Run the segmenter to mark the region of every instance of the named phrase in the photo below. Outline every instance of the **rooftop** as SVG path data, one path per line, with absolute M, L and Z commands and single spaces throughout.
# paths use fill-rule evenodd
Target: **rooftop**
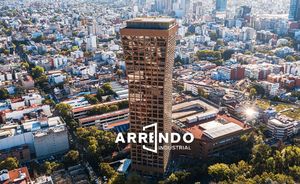
M 129 113 L 129 109 L 123 109 L 125 110 L 121 110 L 107 113 L 104 114 L 91 116 L 79 119 L 79 122 L 82 123 L 92 122 L 93 121 L 105 119 L 116 116 L 125 114 Z
M 279 128 L 279 127 L 283 128 L 288 127 L 293 125 L 293 122 L 287 121 L 282 121 L 278 119 L 272 119 L 270 120 L 269 120 L 268 124 L 271 124 Z
M 215 116 L 218 112 L 218 109 L 198 99 L 196 100 L 194 100 L 177 104 L 172 106 L 172 118 L 181 122 L 188 122 L 193 119 L 197 119 L 201 117 L 211 116 L 211 117 Z
M 230 123 L 232 122 L 229 123 L 224 125 L 221 124 L 221 125 L 214 128 L 211 128 L 204 131 L 204 135 L 205 135 L 211 139 L 213 139 L 224 136 L 225 135 L 229 134 L 243 130 L 243 128 L 238 125 L 234 123 Z
M 0 127 L 0 137 L 3 138 L 11 136 L 14 136 L 28 132 L 32 132 L 35 136 L 39 136 L 47 134 L 51 129 L 53 132 L 57 132 L 61 131 L 65 129 L 65 124 L 60 117 L 50 117 L 52 118 L 35 119 L 29 120 L 22 124 L 23 125 L 18 125 L 17 123 L 7 124 Z
M 10 171 L 4 170 L 0 171 L 0 183 L 6 184 L 13 183 L 25 184 L 30 182 L 30 176 L 27 167 L 21 167 L 23 168 L 15 169 Z
M 76 107 L 72 109 L 73 114 L 74 113 L 77 113 L 85 111 L 88 111 L 94 108 L 95 107 L 100 106 L 98 107 L 105 105 L 110 105 L 117 104 L 117 103 L 126 101 L 128 100 L 125 99 L 121 100 L 117 100 L 109 102 L 102 103 L 100 104 L 90 105 L 82 107 L 80 107 L 76 108 Z
M 172 18 L 164 17 L 143 17 L 141 18 L 137 18 L 129 20 L 126 22 L 127 24 L 126 28 L 135 29 L 155 29 L 166 30 L 170 28 L 176 24 L 176 20 Z
M 205 123 L 196 123 L 192 124 L 187 127 L 182 129 L 183 130 L 192 133 L 196 139 L 202 139 L 204 135 L 210 139 L 214 139 L 225 135 L 233 133 L 238 131 L 245 130 L 251 128 L 247 126 L 242 122 L 229 116 L 225 115 L 218 115 L 216 119 Z

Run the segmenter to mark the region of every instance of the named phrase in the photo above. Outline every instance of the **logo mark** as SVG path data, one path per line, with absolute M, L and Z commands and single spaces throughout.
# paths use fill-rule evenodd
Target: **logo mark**
M 143 132 L 136 133 L 132 132 L 127 133 L 127 143 L 136 144 L 142 144 L 142 148 L 150 152 L 157 153 L 158 151 L 158 144 L 171 143 L 171 144 L 178 143 L 179 143 L 182 138 L 184 143 L 188 144 L 193 142 L 194 138 L 193 134 L 189 133 L 186 133 L 182 135 L 178 133 L 159 133 L 158 130 L 158 123 L 154 123 L 143 127 L 142 130 Z M 122 133 L 118 133 L 115 143 L 126 143 L 125 139 Z M 165 149 L 174 149 L 174 146 L 171 146 L 171 148 L 166 148 L 169 146 L 159 146 Z M 147 147 L 147 146 L 143 144 L 150 144 L 154 144 L 154 148 Z M 154 128 L 154 132 L 146 132 L 146 130 L 151 129 Z

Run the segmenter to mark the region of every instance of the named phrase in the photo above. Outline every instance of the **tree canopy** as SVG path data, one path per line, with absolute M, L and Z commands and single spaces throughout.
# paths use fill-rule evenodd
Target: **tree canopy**
M 8 89 L 2 88 L 0 88 L 0 100 L 7 100 L 5 99 L 9 98 L 9 94 L 7 90 Z
M 19 162 L 16 158 L 12 157 L 7 157 L 6 159 L 0 162 L 0 170 L 7 169 L 7 170 L 11 170 L 19 168 Z
M 71 117 L 71 113 L 72 107 L 68 104 L 64 103 L 60 103 L 56 105 L 55 109 L 61 117 L 65 118 L 69 118 Z
M 34 66 L 36 67 L 32 68 L 31 74 L 34 79 L 36 79 L 42 76 L 44 72 L 44 68 L 39 66 Z

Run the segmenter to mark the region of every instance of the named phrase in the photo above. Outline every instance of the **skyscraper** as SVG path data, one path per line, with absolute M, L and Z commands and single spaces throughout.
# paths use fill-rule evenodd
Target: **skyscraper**
M 128 79 L 129 91 L 130 126 L 130 131 L 135 133 L 144 132 L 143 127 L 156 123 L 158 132 L 171 133 L 172 90 L 172 69 L 174 61 L 174 57 L 176 37 L 176 33 L 178 28 L 175 19 L 167 18 L 138 18 L 127 21 L 127 26 L 121 30 L 121 35 Z M 165 172 L 169 159 L 170 151 L 166 150 L 159 150 L 155 153 L 144 149 L 142 144 L 137 143 L 131 145 L 131 149 L 132 169 L 145 175 L 160 176 Z M 148 143 L 147 146 L 155 149 L 166 144 L 159 144 L 155 148 L 155 144 Z M 150 132 L 153 130 L 147 130 Z
M 291 0 L 290 3 L 289 19 L 291 20 L 298 21 L 300 20 L 300 0 Z
M 173 4 L 172 0 L 155 0 L 155 7 L 156 11 L 163 13 L 170 13 L 172 9 L 172 4 Z
M 227 0 L 216 0 L 216 11 L 226 11 L 227 7 Z

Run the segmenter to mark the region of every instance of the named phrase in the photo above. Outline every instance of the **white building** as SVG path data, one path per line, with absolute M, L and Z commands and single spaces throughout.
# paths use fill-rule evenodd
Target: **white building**
M 48 121 L 49 128 L 44 130 L 42 129 L 34 133 L 34 145 L 36 156 L 36 157 L 41 158 L 39 157 L 44 157 L 60 153 L 63 153 L 69 150 L 69 145 L 67 128 L 60 118 L 61 117 L 56 117 L 52 118 L 49 118 Z
M 56 68 L 61 68 L 67 65 L 68 59 L 67 57 L 63 56 L 55 56 L 57 57 L 53 58 L 53 67 Z
M 92 35 L 90 35 L 87 39 L 87 50 L 91 50 L 92 51 L 97 49 L 97 37 Z
M 21 97 L 23 98 L 21 99 L 24 99 L 25 103 L 27 106 L 38 105 L 42 105 L 42 101 L 44 100 L 40 94 L 34 93 L 29 94 Z
M 198 95 L 198 87 L 192 84 L 186 83 L 184 83 L 184 91 L 190 91 L 192 94 L 197 95 Z
M 76 50 L 78 51 L 71 52 L 71 56 L 74 60 L 75 59 L 83 58 L 84 54 L 84 52 L 80 50 Z
M 296 61 L 298 62 L 285 62 L 284 65 L 284 73 L 288 74 L 292 74 L 298 76 L 300 76 L 300 61 Z
M 28 145 L 31 153 L 35 153 L 38 158 L 52 155 L 65 152 L 69 149 L 68 135 L 65 123 L 64 123 L 60 117 L 53 117 L 51 118 L 46 118 L 35 120 L 31 120 L 27 121 L 21 125 L 16 124 L 18 123 L 5 125 L 0 128 L 0 150 L 10 149 L 11 148 L 26 145 Z
M 9 119 L 17 119 L 19 120 L 23 118 L 25 113 L 26 114 L 33 112 L 41 111 L 47 116 L 51 116 L 52 114 L 50 108 L 50 106 L 48 105 L 41 105 L 43 106 L 38 106 L 26 108 L 25 109 L 17 110 L 9 112 L 5 112 L 2 116 L 2 117 L 5 121 Z
M 294 123 L 289 121 L 282 121 L 278 119 L 272 119 L 268 121 L 267 128 L 270 133 L 271 133 L 274 138 L 282 140 L 283 139 L 285 139 L 293 135 L 294 129 Z

